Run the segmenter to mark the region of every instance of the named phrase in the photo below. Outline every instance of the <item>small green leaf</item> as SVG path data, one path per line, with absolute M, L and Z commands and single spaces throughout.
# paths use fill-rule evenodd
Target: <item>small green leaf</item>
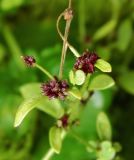
M 103 38 L 113 31 L 116 26 L 117 22 L 117 20 L 115 19 L 113 19 L 111 20 L 105 24 L 100 28 L 97 30 L 93 37 L 93 40 L 97 41 L 98 40 L 102 39 Z
M 81 100 L 82 96 L 80 90 L 78 88 L 74 87 L 69 91 L 70 95 L 71 95 L 76 98 L 80 100 Z
M 55 126 L 51 128 L 49 132 L 49 140 L 51 148 L 53 148 L 53 149 L 58 155 L 60 153 L 62 145 L 62 129 Z
M 74 72 L 71 70 L 69 73 L 69 77 L 70 81 L 73 85 L 75 85 L 75 81 Z
M 86 76 L 84 72 L 82 70 L 78 70 L 74 72 L 74 71 L 71 70 L 69 74 L 69 78 L 71 83 L 74 85 L 76 84 L 77 85 L 82 85 L 85 81 Z
M 92 90 L 102 90 L 112 87 L 115 83 L 113 79 L 111 79 L 113 78 L 108 75 L 104 74 L 101 74 L 93 78 L 90 84 L 89 89 Z
M 109 120 L 107 116 L 104 112 L 100 112 L 97 118 L 97 122 L 96 127 L 97 125 L 97 131 L 100 139 L 103 140 L 111 140 L 112 136 L 112 132 L 111 127 Z
M 101 149 L 98 153 L 98 157 L 99 159 L 97 160 L 112 160 L 115 156 L 116 153 L 113 147 L 112 146 L 111 142 L 107 141 L 103 141 L 101 144 Z
M 120 85 L 121 85 L 121 87 L 129 93 L 133 95 L 134 95 L 134 71 L 130 71 L 126 73 L 124 73 L 124 74 L 120 76 L 118 80 Z
M 43 97 L 35 97 L 37 98 L 33 98 L 25 100 L 19 107 L 15 117 L 14 127 L 18 127 L 29 112 L 33 109 L 38 105 L 42 98 Z
M 77 51 L 73 46 L 69 45 L 69 48 L 76 57 L 80 57 L 80 55 Z
M 109 63 L 102 59 L 98 59 L 96 63 L 95 62 L 95 66 L 103 72 L 111 72 L 112 71 L 112 67 L 111 67 L 110 63 Z
M 85 81 L 85 77 L 86 79 L 85 73 L 81 70 L 77 70 L 75 73 L 75 84 L 78 85 L 82 85 Z

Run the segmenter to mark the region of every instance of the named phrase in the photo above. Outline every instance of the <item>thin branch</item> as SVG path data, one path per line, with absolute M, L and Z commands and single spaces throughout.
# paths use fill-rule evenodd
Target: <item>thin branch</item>
M 59 74 L 59 78 L 62 79 L 63 69 L 65 59 L 67 50 L 67 41 L 69 33 L 71 21 L 71 19 L 70 19 L 66 21 L 66 25 L 65 29 L 64 38 L 62 52 L 61 61 Z
M 69 4 L 68 8 L 71 8 L 72 6 L 72 0 L 69 0 Z
M 54 78 L 48 71 L 38 64 L 36 62 L 35 67 L 38 68 L 40 70 L 51 79 L 53 80 Z
M 68 47 L 67 42 L 70 29 L 70 27 L 73 15 L 72 14 L 71 4 L 72 2 L 73 1 L 69 0 L 69 4 L 68 7 L 64 12 L 64 19 L 66 20 L 66 24 L 65 28 L 64 37 L 63 45 L 61 58 L 60 69 L 59 74 L 59 78 L 62 79 L 63 72 L 63 68 L 65 60 L 67 49 Z
M 59 24 L 61 19 L 64 15 L 64 12 L 62 12 L 58 18 L 57 21 L 56 25 L 58 33 L 63 41 L 64 41 L 64 37 L 59 28 Z M 67 41 L 68 42 L 66 42 L 69 48 L 74 55 L 76 57 L 80 57 L 80 55 L 76 49 Z

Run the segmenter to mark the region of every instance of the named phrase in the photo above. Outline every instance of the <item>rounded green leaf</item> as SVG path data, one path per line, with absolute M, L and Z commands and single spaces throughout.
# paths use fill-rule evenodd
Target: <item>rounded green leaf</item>
M 29 112 L 33 109 L 38 105 L 42 98 L 43 97 L 35 97 L 37 98 L 33 98 L 25 100 L 19 107 L 15 117 L 14 127 L 18 127 Z
M 102 90 L 112 87 L 115 83 L 112 77 L 109 76 L 105 74 L 101 74 L 93 78 L 89 86 L 89 89 L 92 90 Z
M 112 71 L 112 67 L 111 67 L 110 63 L 109 63 L 102 59 L 98 59 L 96 63 L 95 62 L 95 67 L 96 67 L 102 71 L 103 72 L 111 72 Z
M 115 156 L 116 153 L 113 147 L 112 146 L 111 142 L 107 141 L 105 141 L 101 143 L 101 149 L 98 153 L 98 154 L 99 159 L 97 160 L 112 160 Z
M 60 153 L 62 145 L 62 129 L 55 126 L 51 128 L 49 132 L 49 140 L 51 148 L 58 154 Z
M 134 95 L 134 71 L 130 71 L 120 76 L 118 80 L 119 80 L 119 83 L 123 89 L 127 91 L 129 93 L 133 95 Z
M 85 73 L 81 70 L 77 70 L 75 73 L 75 84 L 78 85 L 82 85 L 85 81 L 85 77 L 86 79 Z
M 112 136 L 112 132 L 111 127 L 109 120 L 107 116 L 104 112 L 100 112 L 97 118 L 97 122 L 96 127 L 97 125 L 97 131 L 100 139 L 103 140 L 111 140 Z

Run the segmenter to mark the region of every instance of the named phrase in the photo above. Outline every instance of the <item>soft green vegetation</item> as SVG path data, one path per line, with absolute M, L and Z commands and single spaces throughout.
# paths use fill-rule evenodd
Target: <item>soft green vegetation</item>
M 0 160 L 6 160 L 10 159 L 15 160 L 40 160 L 45 154 L 50 147 L 48 135 L 54 137 L 63 131 L 52 128 L 49 133 L 50 128 L 55 122 L 55 118 L 59 118 L 64 114 L 64 110 L 57 100 L 51 101 L 38 96 L 40 92 L 38 85 L 47 80 L 47 77 L 35 68 L 28 68 L 23 65 L 20 57 L 23 55 L 32 55 L 36 58 L 37 62 L 50 71 L 51 75 L 58 75 L 60 62 L 60 58 L 62 46 L 62 42 L 57 33 L 56 28 L 56 21 L 58 16 L 66 7 L 68 2 L 61 0 L 0 0 Z M 91 146 L 95 147 L 98 137 L 96 128 L 99 128 L 99 137 L 104 140 L 101 144 L 102 150 L 98 152 L 98 160 L 110 160 L 121 147 L 124 149 L 119 153 L 120 159 L 115 160 L 134 160 L 133 151 L 134 140 L 133 135 L 134 130 L 133 128 L 134 120 L 133 118 L 134 110 L 133 106 L 134 102 L 133 98 L 134 92 L 134 26 L 134 0 L 72 0 L 75 12 L 68 41 L 81 53 L 87 48 L 92 51 L 96 51 L 101 58 L 96 65 L 97 69 L 89 85 L 89 90 L 95 90 L 94 94 L 84 108 L 80 118 L 80 124 L 74 130 Z M 51 160 L 94 160 L 94 154 L 90 147 L 86 149 L 79 141 L 75 139 L 68 133 L 61 147 L 58 142 L 51 140 L 51 146 L 54 146 L 57 154 L 61 148 L 61 155 L 54 155 Z M 68 50 L 65 63 L 64 76 L 65 80 L 70 74 L 70 80 L 72 84 L 82 85 L 85 80 L 85 75 L 82 71 L 70 72 L 73 66 L 75 59 L 72 53 Z M 70 98 L 74 98 L 81 99 L 81 95 L 78 89 L 74 87 L 70 92 Z M 99 69 L 105 72 L 111 72 L 111 67 L 107 61 L 112 65 L 112 73 L 109 75 L 100 73 Z M 109 140 L 113 132 L 113 142 L 119 142 L 121 146 L 117 143 L 110 144 Z M 73 117 L 77 116 L 77 110 L 74 106 L 74 113 Z M 21 112 L 17 112 L 18 106 L 22 109 Z M 64 27 L 64 23 L 61 23 L 61 31 Z M 103 113 L 107 111 L 108 117 Z M 108 119 L 111 121 L 112 129 L 110 125 Z M 13 127 L 19 125 L 18 129 Z M 106 126 L 104 129 L 101 125 Z M 110 87 L 110 89 L 102 90 Z M 29 107 L 26 110 L 25 106 Z M 18 115 L 15 117 L 16 112 Z M 101 133 L 105 130 L 104 134 Z M 114 80 L 116 85 L 114 86 Z M 75 105 L 74 103 L 69 105 Z M 60 141 L 60 138 L 56 141 Z

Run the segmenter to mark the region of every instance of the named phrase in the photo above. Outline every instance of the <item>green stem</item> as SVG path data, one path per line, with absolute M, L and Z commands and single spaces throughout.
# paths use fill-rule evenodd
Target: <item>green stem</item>
M 41 66 L 37 64 L 35 64 L 35 68 L 36 67 L 40 70 L 51 79 L 54 79 L 54 77 L 45 69 Z
M 70 135 L 74 138 L 80 143 L 84 145 L 86 148 L 90 148 L 92 150 L 97 150 L 92 146 L 88 143 L 88 142 L 83 139 L 77 134 L 73 131 L 71 131 L 73 130 L 69 131 Z
M 50 160 L 50 159 L 54 154 L 55 153 L 53 149 L 51 147 L 42 159 L 43 160 Z

